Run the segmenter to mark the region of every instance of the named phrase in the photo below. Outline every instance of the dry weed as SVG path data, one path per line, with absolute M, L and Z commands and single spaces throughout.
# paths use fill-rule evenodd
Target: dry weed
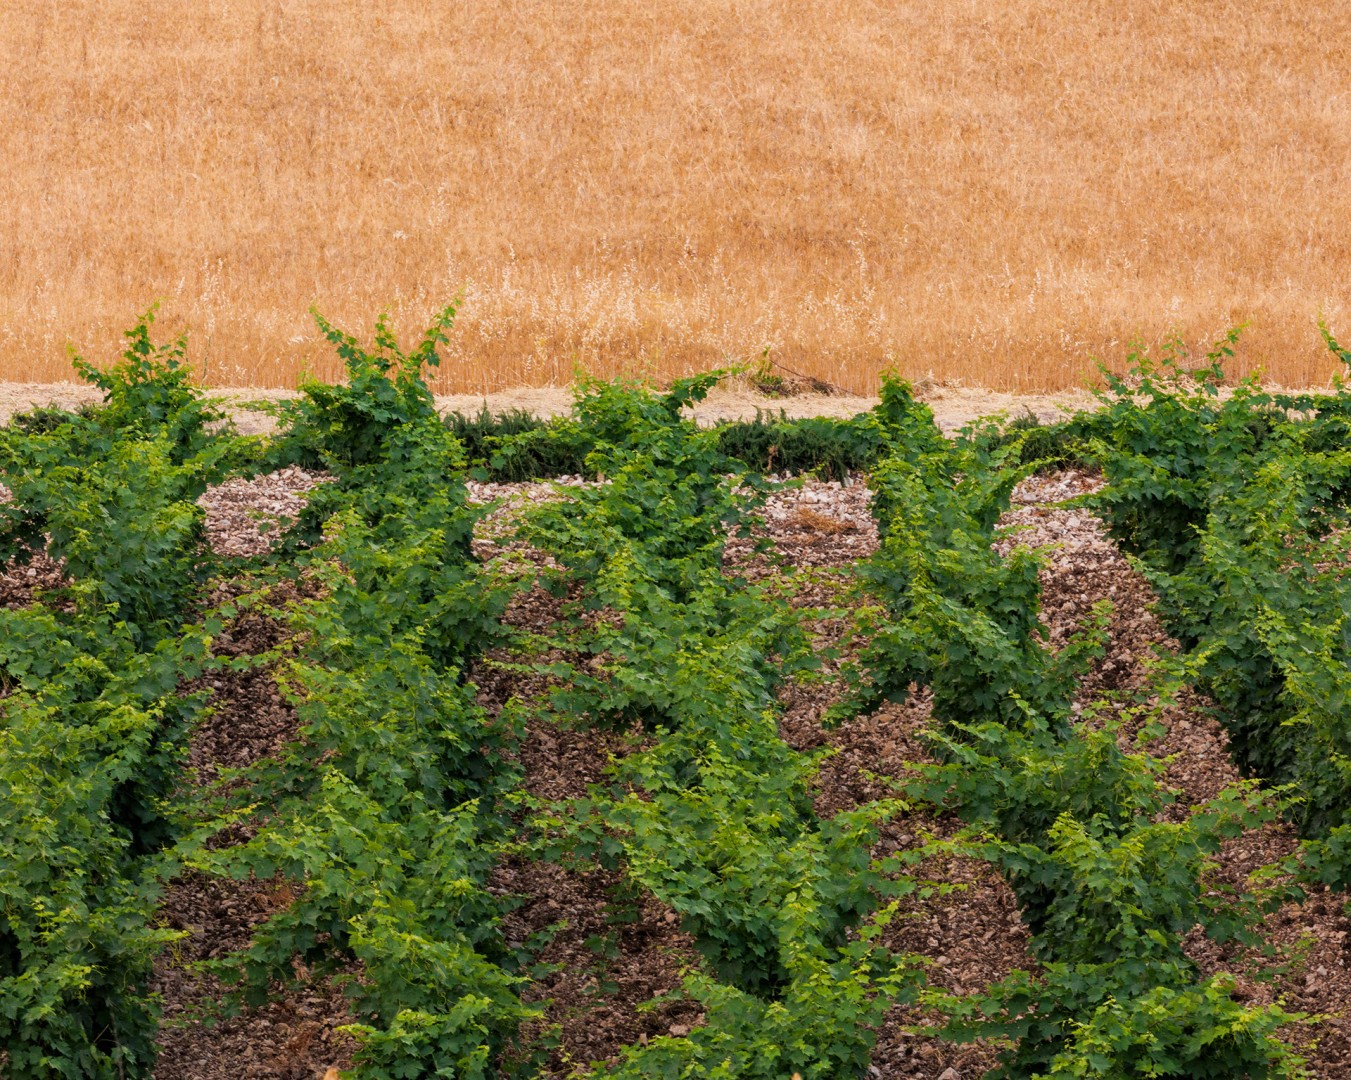
M 835 517 L 815 511 L 809 507 L 803 506 L 796 509 L 790 519 L 791 523 L 799 529 L 827 536 L 835 536 L 843 533 L 856 531 L 857 527 L 854 523 L 841 520 Z

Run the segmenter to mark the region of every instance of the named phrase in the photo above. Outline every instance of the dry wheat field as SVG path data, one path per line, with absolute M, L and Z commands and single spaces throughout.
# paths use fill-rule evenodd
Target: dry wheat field
M 98 363 L 116 354 L 121 330 L 158 298 L 161 330 L 191 330 L 191 358 L 213 385 L 289 386 L 303 369 L 331 377 L 334 363 L 305 311 L 311 304 L 349 330 L 368 328 L 382 309 L 408 334 L 452 296 L 464 295 L 460 318 L 435 390 L 446 393 L 566 383 L 576 371 L 664 375 L 762 356 L 865 395 L 888 364 L 907 376 L 1005 389 L 1050 390 L 1080 384 L 1096 357 L 1119 362 L 1133 339 L 1154 343 L 1176 333 L 1195 349 L 1237 323 L 1250 323 L 1236 365 L 1292 386 L 1324 383 L 1335 367 L 1314 329 L 1319 315 L 1351 337 L 1351 45 L 1340 0 L 1127 0 L 1097 6 L 1020 0 L 576 2 L 354 3 L 349 0 L 20 0 L 0 6 L 5 87 L 0 111 L 0 380 L 68 379 L 67 342 Z

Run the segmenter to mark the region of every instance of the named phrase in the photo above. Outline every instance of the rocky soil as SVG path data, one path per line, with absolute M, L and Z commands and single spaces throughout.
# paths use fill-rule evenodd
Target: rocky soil
M 629 896 L 614 877 L 512 860 L 501 866 L 491 885 L 523 900 L 503 928 L 513 942 L 547 931 L 546 972 L 530 991 L 562 1033 L 544 1075 L 561 1079 L 592 1061 L 612 1060 L 622 1045 L 667 1032 L 681 1034 L 702 1018 L 687 1005 L 638 1012 L 636 1005 L 678 984 L 680 968 L 695 956 L 675 914 L 648 895 Z M 190 966 L 246 942 L 252 927 L 289 901 L 293 885 L 280 881 L 226 882 L 185 874 L 164 899 L 163 920 L 190 935 L 161 962 L 155 988 L 163 995 L 166 1016 L 158 1080 L 225 1077 L 319 1077 L 350 1062 L 354 1044 L 337 1029 L 351 1020 L 339 985 L 314 982 L 261 1008 L 213 1025 L 202 1016 L 221 988 Z M 1003 544 L 1026 543 L 1044 550 L 1044 620 L 1049 641 L 1063 643 L 1099 598 L 1114 601 L 1109 648 L 1085 682 L 1084 694 L 1139 686 L 1150 655 L 1173 647 L 1151 611 L 1149 587 L 1118 552 L 1091 513 L 1057 503 L 1092 489 L 1098 480 L 1079 471 L 1025 481 L 1004 523 L 1018 528 Z M 1187 946 L 1203 971 L 1233 971 L 1245 996 L 1325 1016 L 1288 1036 L 1309 1046 L 1310 1069 L 1318 1077 L 1351 1077 L 1351 1030 L 1341 1013 L 1351 998 L 1345 897 L 1317 893 L 1269 916 L 1269 939 L 1294 959 L 1272 982 L 1254 979 L 1251 958 L 1195 935 Z M 949 859 L 921 868 L 931 879 L 961 886 L 941 899 L 914 902 L 888 930 L 887 945 L 931 959 L 930 980 L 953 991 L 972 991 L 1016 968 L 1034 967 L 1013 894 L 989 866 L 971 859 Z M 864 484 L 811 482 L 773 497 L 766 508 L 764 526 L 790 564 L 814 569 L 797 600 L 820 645 L 847 647 L 848 568 L 877 546 Z M 921 735 L 929 713 L 924 695 L 829 729 L 820 720 L 835 691 L 817 682 L 785 690 L 782 735 L 794 747 L 834 747 L 818 777 L 818 812 L 828 815 L 883 795 L 876 778 L 927 758 Z M 295 732 L 295 719 L 267 668 L 208 682 L 217 708 L 192 744 L 192 783 L 204 783 L 221 766 L 242 764 L 276 751 Z M 209 538 L 220 552 L 243 556 L 266 546 L 268 524 L 293 516 L 320 475 L 288 470 L 255 481 L 234 481 L 203 496 Z M 533 720 L 519 753 L 529 791 L 551 799 L 575 796 L 604 775 L 608 756 L 624 750 L 624 739 L 613 733 L 568 730 Z M 927 1019 L 913 1009 L 896 1007 L 881 1027 L 870 1076 L 884 1080 L 970 1080 L 991 1067 L 994 1047 L 954 1045 L 915 1031 Z M 1171 711 L 1155 752 L 1169 757 L 1167 777 L 1183 807 L 1206 799 L 1236 777 L 1222 730 L 1198 699 Z M 1252 869 L 1291 850 L 1294 838 L 1281 826 L 1239 837 L 1224 852 L 1216 876 L 1238 882 Z M 473 498 L 506 501 L 481 527 L 480 557 L 498 555 L 516 507 L 546 495 L 549 484 L 471 486 Z M 545 681 L 495 665 L 490 655 L 474 673 L 483 705 L 498 709 L 512 695 L 538 698 Z M 879 841 L 879 852 L 917 845 L 923 836 L 950 833 L 956 822 L 916 811 L 891 821 Z M 285 627 L 256 618 L 240 621 L 222 647 L 244 654 L 285 646 Z M 61 568 L 42 563 L 0 575 L 0 604 L 26 604 L 34 588 L 58 581 Z M 554 617 L 557 602 L 541 594 L 518 598 L 509 616 L 523 626 L 542 627 Z M 615 932 L 606 923 L 618 904 L 627 905 L 627 921 Z M 745 546 L 733 545 L 728 558 L 749 559 Z

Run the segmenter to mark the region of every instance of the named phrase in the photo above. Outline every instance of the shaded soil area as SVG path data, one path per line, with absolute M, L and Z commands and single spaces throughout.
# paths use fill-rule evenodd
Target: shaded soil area
M 161 903 L 159 924 L 187 935 L 159 958 L 152 988 L 164 1001 L 164 1015 L 155 1080 L 211 1080 L 241 1077 L 270 1077 L 298 1080 L 322 1075 L 328 1068 L 349 1066 L 356 1043 L 337 1029 L 353 1021 L 343 989 L 333 977 L 313 980 L 297 965 L 297 986 L 277 989 L 267 1004 L 232 1015 L 219 1015 L 229 990 L 218 977 L 195 966 L 247 947 L 256 928 L 295 900 L 303 884 L 282 879 L 234 881 L 187 870 L 170 883 Z M 276 681 L 279 660 L 254 667 L 213 672 L 185 686 L 186 691 L 209 689 L 211 709 L 189 744 L 186 800 L 204 796 L 224 769 L 241 769 L 274 755 L 298 736 L 298 719 Z M 237 658 L 288 652 L 290 630 L 275 615 L 263 610 L 242 612 L 214 642 L 217 656 Z M 277 609 L 303 598 L 302 588 L 284 582 L 268 590 L 267 605 Z M 233 825 L 215 838 L 212 845 L 226 845 L 246 840 L 249 830 Z M 209 599 L 215 605 L 238 596 L 239 588 L 225 583 Z M 354 977 L 358 970 L 351 966 L 344 974 Z
M 620 872 L 571 869 L 544 862 L 509 859 L 496 871 L 491 884 L 523 900 L 503 922 L 509 943 L 539 942 L 538 975 L 522 997 L 546 1005 L 545 1017 L 526 1038 L 552 1027 L 557 1045 L 551 1049 L 539 1076 L 564 1077 L 595 1062 L 614 1062 L 621 1047 L 661 1035 L 684 1035 L 703 1018 L 697 1006 L 680 1000 L 640 1012 L 637 1007 L 657 996 L 680 989 L 683 970 L 698 962 L 691 938 L 680 929 L 678 916 L 650 895 L 627 884 Z
M 155 1080 L 187 1080 L 249 1077 L 303 1080 L 322 1075 L 329 1067 L 349 1067 L 356 1043 L 336 1028 L 352 1021 L 342 989 L 333 979 L 304 982 L 300 987 L 276 992 L 265 1005 L 222 1018 L 214 1015 L 227 990 L 218 979 L 192 970 L 195 962 L 219 959 L 234 950 L 246 947 L 256 926 L 287 906 L 295 898 L 295 887 L 287 881 L 229 881 L 188 873 L 176 880 L 167 892 L 161 910 L 162 924 L 190 935 L 160 960 L 152 989 L 161 995 L 165 1006 Z
M 67 583 L 62 566 L 43 552 L 34 554 L 26 565 L 16 563 L 0 568 L 0 606 L 12 609 L 20 609 L 30 606 L 34 601 L 36 592 L 58 588 Z

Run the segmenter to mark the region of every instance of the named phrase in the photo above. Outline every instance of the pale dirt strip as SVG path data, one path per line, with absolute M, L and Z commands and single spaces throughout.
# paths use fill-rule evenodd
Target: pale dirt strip
M 1068 411 L 1093 407 L 1095 399 L 1084 390 L 1051 395 L 1007 393 L 969 387 L 919 386 L 919 395 L 932 407 L 939 425 L 950 432 L 975 419 L 1000 413 L 1018 417 L 1029 411 L 1043 421 L 1053 421 Z M 692 413 L 702 424 L 729 419 L 752 419 L 758 411 L 777 414 L 782 410 L 789 418 L 817 417 L 849 417 L 876 406 L 878 398 L 846 395 L 800 394 L 778 399 L 737 388 L 717 388 Z M 523 388 L 493 394 L 441 396 L 436 399 L 438 411 L 477 414 L 485 405 L 493 414 L 519 408 L 542 418 L 567 413 L 572 401 L 571 390 L 559 387 Z M 100 400 L 98 389 L 81 383 L 26 383 L 0 382 L 0 423 L 14 414 L 47 404 L 68 408 Z M 214 392 L 228 403 L 242 433 L 257 434 L 272 430 L 271 417 L 245 406 L 252 402 L 274 402 L 297 396 L 294 391 L 272 389 L 226 388 Z

